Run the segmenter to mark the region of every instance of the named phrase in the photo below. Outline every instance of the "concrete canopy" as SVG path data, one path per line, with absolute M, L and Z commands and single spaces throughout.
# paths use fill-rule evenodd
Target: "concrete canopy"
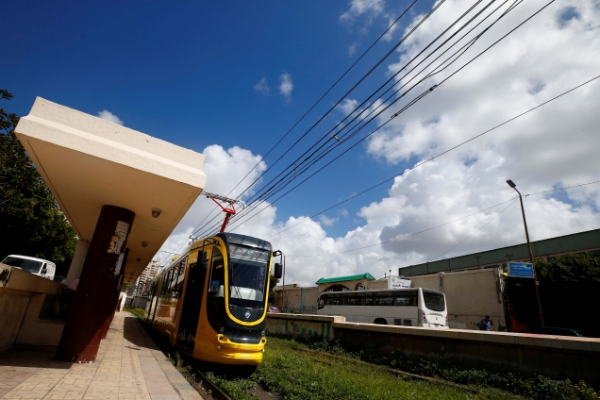
M 204 155 L 87 114 L 60 105 L 38 97 L 33 106 L 29 115 L 21 118 L 15 130 L 19 139 L 67 218 L 81 240 L 91 241 L 102 206 L 111 205 L 128 209 L 136 214 L 127 245 L 129 251 L 123 282 L 134 282 L 150 261 L 204 188 L 206 177 L 203 171 Z M 156 219 L 152 215 L 153 209 L 160 209 L 160 216 Z

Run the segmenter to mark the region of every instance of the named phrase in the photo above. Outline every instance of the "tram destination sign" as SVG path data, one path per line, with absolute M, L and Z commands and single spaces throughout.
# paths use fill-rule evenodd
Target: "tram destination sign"
M 533 265 L 532 263 L 518 262 L 508 262 L 508 275 L 511 277 L 534 278 Z

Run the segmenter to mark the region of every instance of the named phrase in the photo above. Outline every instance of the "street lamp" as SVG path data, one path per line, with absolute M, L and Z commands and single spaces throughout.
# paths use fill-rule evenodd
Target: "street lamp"
M 508 185 L 512 188 L 518 193 L 520 202 L 523 220 L 525 232 L 528 248 L 529 255 L 532 266 L 534 278 L 535 287 L 538 309 L 541 325 L 541 326 L 545 326 L 542 308 L 540 296 L 539 291 L 539 282 L 537 278 L 537 275 L 534 264 L 534 260 L 530 241 L 528 231 L 524 208 L 522 197 L 521 193 L 516 189 L 516 184 L 510 179 L 506 181 Z

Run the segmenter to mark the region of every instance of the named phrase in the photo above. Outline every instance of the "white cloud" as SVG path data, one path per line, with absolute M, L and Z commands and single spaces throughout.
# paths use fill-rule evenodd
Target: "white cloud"
M 339 219 L 337 218 L 330 218 L 325 215 L 321 215 L 320 218 L 321 223 L 326 226 L 331 226 L 335 224 Z
M 236 147 L 226 150 L 218 145 L 211 145 L 204 149 L 205 160 L 204 171 L 207 176 L 205 191 L 235 198 L 241 194 L 267 167 L 258 155 L 253 155 L 250 151 Z M 202 221 L 213 221 L 210 225 L 221 225 L 224 215 L 221 210 L 215 210 L 216 206 L 212 201 L 201 194 L 177 226 L 172 234 L 160 249 L 166 251 L 181 250 L 189 237 Z M 166 252 L 157 254 L 163 260 L 170 259 Z M 253 193 L 249 190 L 242 199 Z M 235 184 L 242 182 L 234 189 Z M 257 166 L 253 171 L 248 174 L 255 166 Z M 265 213 L 267 218 L 270 213 Z
M 350 8 L 339 17 L 341 22 L 347 26 L 352 26 L 356 19 L 364 15 L 368 15 L 371 19 L 372 18 L 382 13 L 384 8 L 384 0 L 352 0 L 350 3 Z
M 253 86 L 254 90 L 266 96 L 270 94 L 270 89 L 266 77 L 263 77 L 258 83 Z
M 355 54 L 357 49 L 358 43 L 352 43 L 348 48 L 349 55 L 352 56 Z
M 291 100 L 291 97 L 293 89 L 293 84 L 291 75 L 288 73 L 284 73 L 280 75 L 279 79 L 280 83 L 279 87 L 280 93 L 288 102 Z
M 321 276 L 329 277 L 368 272 L 380 278 L 387 270 L 440 258 L 465 254 L 525 242 L 519 202 L 509 203 L 448 225 L 413 236 L 408 235 L 454 220 L 514 197 L 516 193 L 504 181 L 509 178 L 515 181 L 522 193 L 531 193 L 598 180 L 600 159 L 593 154 L 600 146 L 596 110 L 600 108 L 600 80 L 564 97 L 395 180 L 386 197 L 362 208 L 359 214 L 365 222 L 341 237 L 296 250 L 292 244 L 287 248 L 289 281 L 310 284 Z M 600 12 L 591 1 L 568 1 L 563 7 L 573 5 L 576 17 L 564 22 L 560 7 L 549 8 L 512 36 L 401 115 L 368 142 L 367 153 L 394 166 L 409 160 L 424 160 L 532 107 L 598 74 L 600 67 L 600 36 L 596 27 Z M 558 194 L 526 197 L 525 205 L 531 238 L 536 240 L 598 228 L 600 224 L 600 184 Z M 395 72 L 472 3 L 461 0 L 449 0 L 409 41 L 399 54 L 398 62 L 389 67 Z M 455 64 L 459 66 L 541 6 L 541 0 L 522 4 L 491 32 L 492 36 L 483 39 Z M 347 114 L 356 101 L 347 99 L 339 108 Z M 427 87 L 439 82 L 454 70 L 450 68 L 429 83 Z M 379 242 L 388 242 L 361 250 L 349 251 Z M 280 236 L 293 237 L 295 229 L 291 229 Z M 319 258 L 308 255 L 337 253 Z M 389 113 L 380 119 L 386 122 Z
M 309 220 L 278 235 L 273 235 L 304 220 L 305 216 L 297 215 L 279 221 L 274 206 L 235 231 L 267 239 L 287 255 L 286 282 L 312 285 L 320 278 L 368 272 L 381 278 L 388 270 L 432 260 L 521 243 L 525 240 L 518 200 L 465 218 L 460 218 L 515 197 L 516 192 L 504 182 L 511 178 L 522 193 L 534 193 L 598 180 L 600 137 L 597 133 L 597 111 L 600 107 L 600 81 L 596 81 L 460 148 L 395 179 L 384 198 L 362 207 L 359 213 L 361 224 L 338 238 L 329 237 L 323 228 L 330 219 Z M 600 69 L 600 36 L 597 31 L 600 12 L 593 0 L 567 0 L 563 4 L 551 6 L 512 36 L 394 120 L 366 144 L 367 154 L 392 166 L 427 159 L 596 75 Z M 600 224 L 600 183 L 564 192 L 526 197 L 524 201 L 531 239 L 536 240 L 598 228 Z M 211 145 L 206 151 L 208 184 L 222 185 L 225 193 L 237 179 L 225 179 L 224 166 L 239 179 L 255 164 L 258 157 L 243 149 L 227 150 Z M 389 67 L 392 72 L 415 54 L 471 4 L 465 0 L 449 0 L 419 29 L 398 55 L 398 61 Z M 428 85 L 439 82 L 456 68 L 543 4 L 540 0 L 521 4 L 484 38 L 451 68 L 438 75 Z M 346 100 L 339 108 L 348 113 L 354 100 Z M 577 16 L 565 21 L 564 7 L 573 7 L 569 15 Z M 185 226 L 197 224 L 201 209 Z M 459 220 L 436 229 L 426 229 L 455 220 Z M 186 228 L 178 228 L 185 238 Z
M 100 118 L 116 124 L 123 125 L 124 123 L 121 119 L 107 110 L 103 110 L 99 112 L 98 113 L 98 117 Z

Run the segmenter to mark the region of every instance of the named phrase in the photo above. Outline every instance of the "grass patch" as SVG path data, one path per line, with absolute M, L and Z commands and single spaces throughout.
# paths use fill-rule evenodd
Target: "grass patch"
M 349 350 L 336 341 L 313 341 L 307 343 L 308 348 L 334 354 L 340 354 L 373 364 L 380 365 L 404 371 L 460 384 L 484 388 L 493 388 L 534 399 L 545 400 L 587 400 L 600 399 L 597 392 L 582 381 L 575 384 L 569 380 L 552 379 L 543 375 L 532 376 L 516 373 L 500 373 L 488 371 L 484 369 L 462 368 L 456 365 L 449 360 L 442 359 L 434 360 L 407 354 L 401 351 L 394 351 L 382 353 L 375 348 L 364 347 L 364 345 Z M 352 350 L 357 350 L 353 354 Z
M 443 385 L 395 377 L 383 368 L 366 363 L 345 355 L 333 357 L 329 353 L 321 351 L 306 352 L 293 349 L 297 347 L 308 347 L 291 340 L 271 337 L 266 348 L 264 361 L 248 379 L 228 380 L 212 377 L 227 394 L 234 399 L 246 400 L 256 398 L 245 391 L 255 385 L 260 385 L 270 391 L 279 393 L 281 398 L 290 400 L 303 399 L 325 400 L 346 399 L 370 400 L 375 399 L 497 399 L 515 399 L 516 395 L 493 389 L 483 389 L 478 393 L 471 393 Z
M 134 308 L 126 306 L 122 309 L 125 311 L 128 311 L 134 315 L 137 318 L 143 321 L 145 316 L 145 309 L 143 308 Z

